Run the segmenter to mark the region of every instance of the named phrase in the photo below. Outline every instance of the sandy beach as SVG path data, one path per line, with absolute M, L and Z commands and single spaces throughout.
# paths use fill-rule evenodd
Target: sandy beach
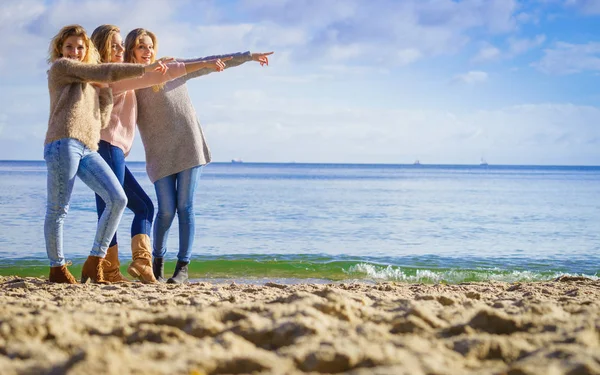
M 145 285 L 138 283 L 103 285 L 59 285 L 36 278 L 0 277 L 0 367 L 2 374 L 231 374 L 249 373 L 272 374 L 338 373 L 355 374 L 600 374 L 600 280 L 566 277 L 546 282 L 509 284 L 500 282 L 426 285 L 384 283 L 375 285 L 359 283 L 332 284 L 254 285 L 195 283 L 187 285 Z

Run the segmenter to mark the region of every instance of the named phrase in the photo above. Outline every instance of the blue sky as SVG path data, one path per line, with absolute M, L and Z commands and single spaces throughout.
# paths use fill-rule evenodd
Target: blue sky
M 247 0 L 233 1 L 93 0 L 65 1 L 5 0 L 0 3 L 0 159 L 40 160 L 48 113 L 45 59 L 49 40 L 65 24 L 80 23 L 90 32 L 101 23 L 120 25 L 123 36 L 134 27 L 144 27 L 155 32 L 159 39 L 159 56 L 192 57 L 240 51 L 275 51 L 268 69 L 252 63 L 190 81 L 188 87 L 216 162 L 235 158 L 260 162 L 412 163 L 417 158 L 423 163 L 477 164 L 482 157 L 492 164 L 600 165 L 600 0 L 459 0 Z M 138 138 L 129 159 L 144 160 L 143 148 Z

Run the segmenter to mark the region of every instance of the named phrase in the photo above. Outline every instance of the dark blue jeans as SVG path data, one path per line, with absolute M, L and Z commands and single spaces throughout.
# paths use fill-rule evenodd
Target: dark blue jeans
M 98 152 L 107 163 L 112 170 L 123 187 L 128 200 L 127 206 L 134 214 L 134 218 L 131 227 L 131 237 L 140 234 L 150 235 L 154 213 L 154 206 L 151 199 L 145 192 L 125 164 L 125 156 L 123 150 L 105 141 L 100 141 Z M 100 217 L 105 208 L 105 204 L 101 197 L 96 194 L 96 201 L 98 216 Z M 117 244 L 117 235 L 116 232 L 110 243 L 111 247 Z

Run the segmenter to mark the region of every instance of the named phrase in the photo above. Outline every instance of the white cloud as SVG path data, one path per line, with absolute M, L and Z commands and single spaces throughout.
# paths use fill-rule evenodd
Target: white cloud
M 476 84 L 486 82 L 488 79 L 488 73 L 481 71 L 469 71 L 469 72 L 462 74 L 457 75 L 453 77 L 452 82 L 458 83 L 469 84 Z
M 265 93 L 247 91 L 234 94 L 231 103 L 237 110 L 232 112 L 225 106 L 206 104 L 203 116 L 207 135 L 216 160 L 225 161 L 237 157 L 251 161 L 343 162 L 386 162 L 411 163 L 416 157 L 425 163 L 476 163 L 483 154 L 491 163 L 526 164 L 587 164 L 600 162 L 600 128 L 596 126 L 600 113 L 600 108 L 567 104 L 536 104 L 513 106 L 489 110 L 478 110 L 465 112 L 416 109 L 381 109 L 362 107 L 333 106 L 308 99 L 274 98 Z
M 22 71 L 30 74 L 40 71 L 38 67 L 40 61 L 42 61 L 46 58 L 47 42 L 43 37 L 34 34 L 28 31 L 28 27 L 46 11 L 43 1 L 35 1 L 29 0 L 21 1 L 9 0 L 0 4 L 0 43 L 0 77 L 9 77 L 14 76 Z M 23 53 L 24 50 L 42 52 L 37 60 L 31 53 Z
M 280 53 L 287 53 L 295 61 L 332 59 L 350 64 L 357 59 L 369 57 L 389 65 L 405 66 L 428 56 L 457 53 L 468 43 L 472 32 L 506 33 L 516 28 L 514 15 L 517 8 L 515 0 L 471 1 L 455 2 L 451 0 L 409 0 L 400 2 L 387 0 L 376 6 L 357 0 L 323 2 L 314 0 L 298 1 L 285 0 L 277 1 L 249 0 L 231 4 L 239 18 L 235 19 L 210 0 L 200 2 L 157 0 L 149 2 L 142 0 L 57 0 L 51 3 L 31 0 L 23 1 L 10 0 L 0 4 L 0 30 L 3 36 L 0 41 L 0 56 L 7 56 L 22 44 L 38 51 L 46 51 L 49 39 L 65 24 L 80 23 L 91 32 L 99 24 L 110 23 L 120 26 L 123 33 L 140 26 L 150 29 L 159 36 L 160 54 L 178 56 L 200 56 L 207 54 L 248 49 L 261 50 L 275 49 Z M 32 58 L 28 55 L 11 60 L 24 71 L 42 73 L 46 68 L 44 57 Z M 0 64 L 6 64 L 6 58 L 0 58 Z
M 348 45 L 333 45 L 327 52 L 328 57 L 334 61 L 341 60 L 348 60 L 359 57 L 364 54 L 366 47 L 362 46 L 358 44 L 352 44 Z
M 285 0 L 281 1 L 248 0 L 243 2 L 245 10 L 259 22 L 268 21 L 304 30 L 306 43 L 303 50 L 299 47 L 297 53 L 301 58 L 316 58 L 321 55 L 351 58 L 355 57 L 355 53 L 339 53 L 348 50 L 359 54 L 363 57 L 374 56 L 401 66 L 412 63 L 422 57 L 454 53 L 461 50 L 470 40 L 470 34 L 477 32 L 485 32 L 494 34 L 512 32 L 516 27 L 515 13 L 518 5 L 514 0 L 470 1 L 433 0 L 429 1 L 413 0 L 400 1 L 382 0 L 375 5 L 359 0 L 331 1 L 326 2 L 310 0 L 304 1 Z M 364 45 L 367 39 L 371 48 L 356 49 L 357 45 Z M 309 51 L 317 52 L 312 55 Z
M 14 28 L 20 28 L 28 24 L 31 20 L 40 16 L 44 11 L 46 9 L 43 1 L 35 0 L 5 0 L 2 5 L 0 15 L 0 28 L 4 31 L 9 31 Z
M 529 50 L 539 46 L 543 44 L 546 40 L 546 36 L 542 34 L 536 36 L 533 38 L 516 38 L 512 37 L 508 38 L 509 52 L 512 56 L 518 55 L 526 52 Z
M 270 75 L 268 78 L 271 82 L 300 84 L 307 84 L 326 81 L 334 78 L 333 74 L 308 74 L 306 75 Z M 344 65 L 343 69 L 347 68 Z
M 46 33 L 56 33 L 61 26 L 73 23 L 78 23 L 87 27 L 90 34 L 96 26 L 108 23 L 121 27 L 123 32 L 137 27 L 154 28 L 158 27 L 164 22 L 169 22 L 183 3 L 179 1 L 172 2 L 167 0 L 153 0 L 148 2 L 141 0 L 125 0 L 121 1 L 111 0 L 59 0 L 54 1 L 42 18 L 41 30 Z
M 478 52 L 470 61 L 478 63 L 494 60 L 512 58 L 526 52 L 543 44 L 546 39 L 546 35 L 541 34 L 531 38 L 527 38 L 507 37 L 507 49 L 504 53 L 498 48 L 488 43 L 485 43 Z
M 408 65 L 416 61 L 422 57 L 422 53 L 417 49 L 413 48 L 408 48 L 410 49 L 406 49 L 398 50 L 396 56 L 396 61 L 398 65 L 403 66 Z
M 387 69 L 383 68 L 378 68 L 371 66 L 367 65 L 359 66 L 337 65 L 324 65 L 320 68 L 330 74 L 326 76 L 321 75 L 317 75 L 317 78 L 326 78 L 324 77 L 332 78 L 335 76 L 346 79 L 349 76 L 358 76 L 371 75 L 375 73 L 378 74 L 388 74 L 391 72 Z
M 600 1 L 596 0 L 566 0 L 565 3 L 568 6 L 574 7 L 576 8 L 585 14 L 596 15 L 600 14 Z
M 19 84 L 12 86 L 5 86 L 0 91 L 0 121 L 1 124 L 0 139 L 21 140 L 30 140 L 42 138 L 44 136 L 47 125 L 48 113 L 48 98 L 47 87 L 44 86 L 45 82 L 41 85 L 35 84 Z M 41 143 L 34 143 L 32 144 L 38 147 Z
M 586 44 L 574 44 L 559 42 L 552 48 L 544 49 L 544 55 L 541 60 L 533 65 L 543 72 L 550 74 L 570 74 L 588 71 L 600 71 L 600 43 L 596 42 L 590 42 Z
M 531 24 L 539 25 L 541 16 L 539 11 L 537 11 L 533 13 L 524 12 L 518 13 L 516 16 L 517 21 L 522 24 L 533 23 Z
M 473 58 L 472 61 L 475 62 L 482 62 L 487 61 L 494 60 L 500 57 L 501 53 L 500 49 L 499 49 L 492 45 L 488 44 L 487 44 L 483 46 Z
M 263 49 L 267 47 L 281 51 L 281 48 L 292 48 L 295 46 L 304 44 L 306 39 L 306 35 L 304 30 L 296 28 L 288 28 L 268 22 L 262 24 L 246 23 L 190 26 L 189 30 L 184 30 L 185 38 L 181 38 L 182 33 L 181 25 L 173 26 L 168 29 L 172 39 L 178 39 L 182 45 L 179 49 L 181 53 L 196 49 L 196 51 L 205 49 L 212 50 L 215 48 L 224 49 L 230 48 L 237 49 L 254 49 L 258 48 Z
M 0 64 L 4 69 L 0 70 L 0 77 L 7 80 L 16 81 L 33 78 L 38 80 L 47 69 L 46 59 L 50 40 L 63 26 L 76 23 L 85 27 L 89 35 L 99 24 L 110 23 L 115 24 L 121 27 L 123 33 L 141 25 L 151 29 L 155 26 L 158 32 L 163 26 L 172 23 L 171 19 L 177 8 L 177 4 L 166 0 L 154 0 L 150 3 L 140 0 L 127 0 L 123 1 L 105 0 L 101 1 L 89 0 L 85 1 L 67 0 L 60 0 L 50 3 L 40 0 L 8 0 L 0 3 L 0 56 Z M 33 53 L 22 53 L 25 48 Z M 174 40 L 182 39 L 180 34 Z M 10 59 L 5 58 L 10 55 Z
M 248 161 L 259 161 L 411 163 L 418 158 L 424 163 L 477 163 L 483 154 L 491 164 L 600 164 L 600 129 L 597 125 L 600 108 L 567 104 L 531 104 L 505 107 L 487 110 L 440 110 L 432 107 L 412 108 L 399 103 L 394 109 L 353 103 L 334 103 L 321 97 L 299 96 L 293 91 L 283 95 L 276 94 L 274 86 L 269 84 L 262 87 L 221 92 L 215 97 L 210 93 L 198 95 L 205 87 L 212 87 L 218 78 L 215 74 L 208 83 L 190 85 L 190 90 L 216 161 L 226 161 L 236 157 Z M 40 157 L 40 148 L 43 132 L 34 136 L 34 129 L 40 128 L 44 131 L 45 124 L 26 128 L 30 138 L 9 139 L 0 136 L 0 160 L 18 155 L 22 158 Z M 138 139 L 131 160 L 143 160 L 143 150 Z M 8 124 L 4 122 L 4 132 L 18 130 L 22 123 Z M 31 150 L 28 157 L 23 152 L 28 146 Z M 20 148 L 11 151 L 16 144 Z

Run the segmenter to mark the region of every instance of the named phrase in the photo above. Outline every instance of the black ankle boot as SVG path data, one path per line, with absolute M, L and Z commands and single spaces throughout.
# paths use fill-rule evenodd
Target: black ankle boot
M 162 283 L 166 282 L 166 281 L 164 277 L 164 258 L 162 257 L 154 257 L 152 266 L 153 268 L 153 273 L 155 277 L 158 282 Z
M 173 276 L 167 280 L 167 283 L 172 284 L 183 284 L 188 282 L 188 266 L 189 262 L 177 261 L 176 267 Z

